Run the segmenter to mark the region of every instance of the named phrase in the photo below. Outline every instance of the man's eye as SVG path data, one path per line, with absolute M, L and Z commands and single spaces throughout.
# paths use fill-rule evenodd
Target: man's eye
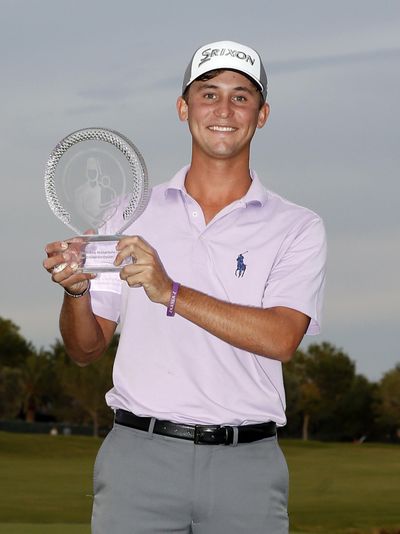
M 242 95 L 238 95 L 234 97 L 234 100 L 238 102 L 244 102 L 246 101 L 246 97 Z
M 212 93 L 206 93 L 204 96 L 204 98 L 209 99 L 214 99 L 215 97 L 216 96 Z

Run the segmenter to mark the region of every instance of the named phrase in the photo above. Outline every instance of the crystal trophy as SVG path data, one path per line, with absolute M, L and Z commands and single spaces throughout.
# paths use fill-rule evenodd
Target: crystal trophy
M 117 267 L 113 265 L 116 254 L 116 243 L 123 237 L 122 232 L 140 216 L 147 205 L 149 194 L 147 172 L 144 160 L 139 151 L 131 141 L 118 132 L 102 128 L 87 128 L 72 133 L 60 141 L 53 150 L 48 160 L 45 175 L 45 191 L 48 204 L 55 215 L 77 235 L 66 240 L 81 272 L 97 273 L 119 271 L 126 263 Z

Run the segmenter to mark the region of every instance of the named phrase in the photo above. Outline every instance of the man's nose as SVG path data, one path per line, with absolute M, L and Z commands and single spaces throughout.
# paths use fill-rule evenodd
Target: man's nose
M 215 114 L 219 117 L 224 118 L 228 118 L 232 113 L 233 112 L 232 107 L 232 103 L 229 97 L 222 97 L 218 102 L 215 108 Z

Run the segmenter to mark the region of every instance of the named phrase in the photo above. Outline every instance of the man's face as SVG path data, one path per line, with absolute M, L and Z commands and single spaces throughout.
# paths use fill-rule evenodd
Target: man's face
M 260 94 L 252 83 L 246 77 L 239 73 L 227 70 L 207 81 L 195 81 L 191 84 L 186 101 L 182 97 L 178 97 L 177 108 L 180 119 L 188 122 L 193 141 L 193 151 L 199 151 L 209 156 L 220 159 L 226 159 L 243 156 L 248 158 L 250 143 L 256 128 L 261 128 L 268 118 L 269 108 L 268 104 L 263 104 L 260 108 Z

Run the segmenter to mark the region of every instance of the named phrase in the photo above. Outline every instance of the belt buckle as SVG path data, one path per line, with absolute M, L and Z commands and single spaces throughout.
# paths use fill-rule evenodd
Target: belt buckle
M 207 426 L 203 425 L 195 425 L 194 430 L 194 444 L 220 444 L 224 443 L 224 438 L 226 437 L 226 433 L 225 428 L 218 425 Z

